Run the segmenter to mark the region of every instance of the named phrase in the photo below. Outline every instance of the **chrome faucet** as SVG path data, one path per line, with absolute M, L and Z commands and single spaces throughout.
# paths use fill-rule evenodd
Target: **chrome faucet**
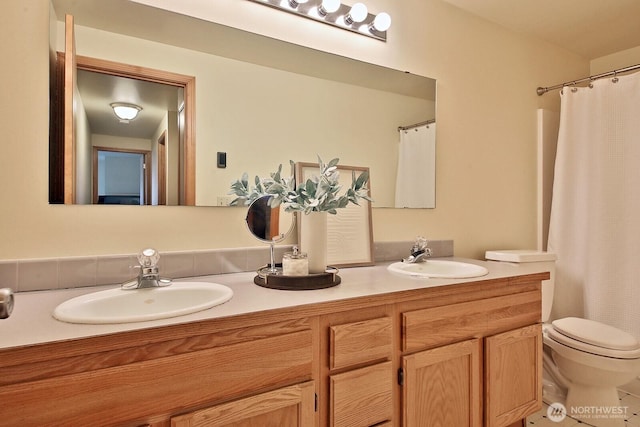
M 416 263 L 425 262 L 427 258 L 432 255 L 432 250 L 428 246 L 428 241 L 423 237 L 417 237 L 411 249 L 409 257 L 403 259 L 403 263 Z
M 172 280 L 168 278 L 163 278 L 159 276 L 159 271 L 157 266 L 160 256 L 156 250 L 151 248 L 143 250 L 138 256 L 138 260 L 141 265 L 134 267 L 140 269 L 139 275 L 135 278 L 126 282 L 121 285 L 121 289 L 138 289 L 169 286 L 172 282 Z
M 13 309 L 14 303 L 14 298 L 13 291 L 8 288 L 2 288 L 0 291 L 0 319 L 5 319 L 9 317 Z

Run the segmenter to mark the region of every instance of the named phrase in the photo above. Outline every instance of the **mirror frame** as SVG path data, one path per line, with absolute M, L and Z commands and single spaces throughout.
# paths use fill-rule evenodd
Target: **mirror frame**
M 289 227 L 286 231 L 280 233 L 281 220 L 281 216 L 284 210 L 282 203 L 275 207 L 270 207 L 270 200 L 274 197 L 271 195 L 264 195 L 257 198 L 250 203 L 247 209 L 247 214 L 245 218 L 245 222 L 248 230 L 256 239 L 264 243 L 273 244 L 281 242 L 287 238 L 294 228 L 296 223 L 295 215 L 291 214 L 291 219 Z M 272 226 L 274 222 L 274 217 L 277 221 L 277 232 L 274 237 L 268 239 L 257 234 L 256 235 L 254 223 L 250 218 L 259 209 L 261 209 L 257 212 L 264 212 L 264 217 L 266 217 L 268 211 L 270 220 L 269 223 Z M 267 227 L 268 223 L 265 223 L 265 234 Z M 274 235 L 271 231 L 269 235 L 273 236 Z

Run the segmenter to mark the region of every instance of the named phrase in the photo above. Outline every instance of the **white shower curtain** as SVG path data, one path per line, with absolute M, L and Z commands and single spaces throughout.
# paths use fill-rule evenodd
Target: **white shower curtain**
M 564 88 L 561 97 L 561 115 L 555 169 L 548 249 L 558 255 L 554 309 L 554 316 L 576 315 L 603 322 L 627 331 L 640 339 L 640 73 L 595 81 L 592 88 Z
M 395 195 L 395 208 L 435 208 L 435 139 L 436 125 L 433 123 L 407 130 L 400 130 L 400 138 Z

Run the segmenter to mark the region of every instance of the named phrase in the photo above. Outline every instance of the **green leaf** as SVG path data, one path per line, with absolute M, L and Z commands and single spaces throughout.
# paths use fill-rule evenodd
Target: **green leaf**
M 369 178 L 369 172 L 367 171 L 363 171 L 358 177 L 355 184 L 355 189 L 359 189 L 364 187 L 367 183 Z
M 317 185 L 312 179 L 308 179 L 306 182 L 305 186 L 306 196 L 310 198 L 315 198 Z
M 339 162 L 339 158 L 334 158 L 327 164 L 327 168 L 335 167 L 337 166 Z

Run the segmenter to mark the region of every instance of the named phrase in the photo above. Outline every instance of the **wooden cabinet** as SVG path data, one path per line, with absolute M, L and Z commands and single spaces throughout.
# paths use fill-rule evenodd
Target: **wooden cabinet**
M 541 283 L 549 274 L 533 274 L 507 278 L 477 281 L 312 304 L 53 343 L 0 350 L 0 424 L 22 426 L 63 426 L 74 425 L 178 427 L 187 426 L 271 426 L 338 427 L 403 426 L 511 427 L 541 406 Z
M 326 350 L 323 354 L 323 368 L 321 376 L 328 377 L 328 384 L 321 388 L 321 396 L 329 403 L 321 405 L 321 425 L 336 427 L 354 427 L 378 425 L 392 420 L 394 407 L 393 390 L 394 386 L 393 351 L 393 323 L 390 315 L 392 307 L 386 306 L 324 316 L 321 321 Z
M 542 364 L 542 335 L 540 321 L 541 304 L 539 290 L 487 298 L 454 304 L 406 311 L 402 313 L 402 369 L 401 374 L 403 385 L 402 401 L 403 427 L 439 425 L 502 427 L 509 426 L 541 408 L 542 400 L 541 392 Z
M 227 426 L 240 427 L 246 426 L 275 427 L 305 427 L 314 425 L 315 399 L 315 384 L 311 381 L 302 384 L 286 387 L 269 392 L 204 409 L 171 418 L 171 427 L 223 427 Z
M 209 325 L 187 325 L 138 331 L 47 345 L 39 353 L 29 348 L 15 350 L 12 358 L 0 356 L 3 374 L 0 378 L 0 424 L 14 426 L 138 426 L 143 425 L 168 426 L 170 417 L 187 411 L 234 401 L 250 396 L 312 380 L 314 334 L 309 318 L 230 328 L 220 323 Z

